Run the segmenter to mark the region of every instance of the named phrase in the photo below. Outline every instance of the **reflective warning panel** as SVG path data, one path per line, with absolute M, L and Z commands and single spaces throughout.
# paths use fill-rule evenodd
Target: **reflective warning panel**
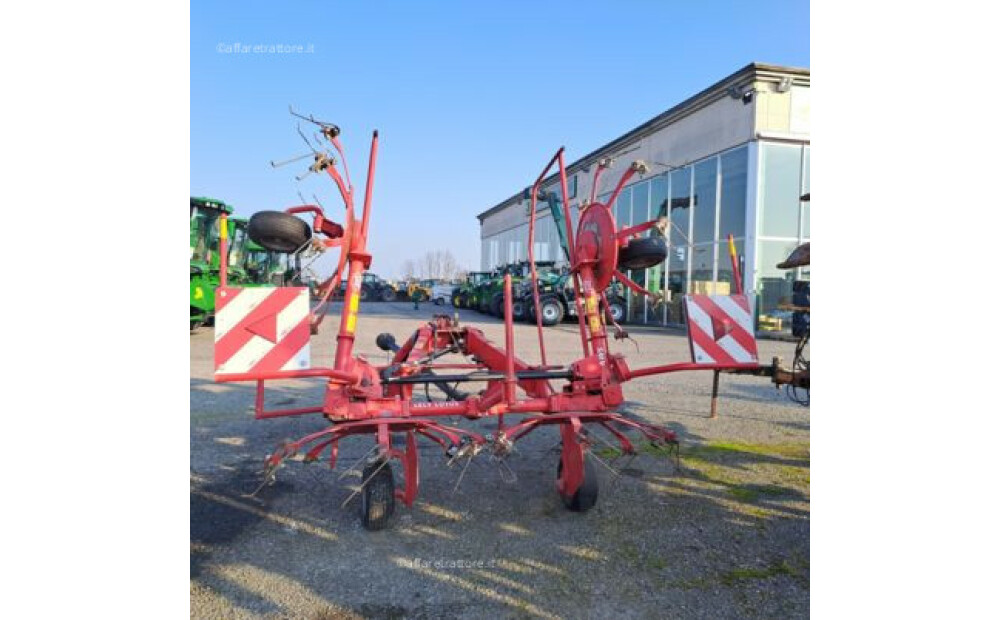
M 692 361 L 697 364 L 755 364 L 759 361 L 751 310 L 752 306 L 747 295 L 686 295 L 684 299 Z
M 216 291 L 215 334 L 215 375 L 220 376 L 306 369 L 310 367 L 310 325 L 308 289 L 303 287 L 259 287 L 253 288 L 221 287 Z

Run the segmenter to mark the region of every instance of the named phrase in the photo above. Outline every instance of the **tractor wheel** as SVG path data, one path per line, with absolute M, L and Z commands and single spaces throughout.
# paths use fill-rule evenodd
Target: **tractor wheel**
M 656 237 L 632 238 L 626 246 L 619 249 L 617 268 L 620 270 L 643 269 L 663 263 L 667 255 L 667 247 L 664 237 Z
M 367 529 L 372 531 L 384 529 L 387 525 L 395 509 L 395 496 L 394 479 L 390 465 L 383 462 L 375 462 L 365 466 L 362 475 L 362 482 L 367 481 L 362 492 L 361 505 L 361 517 L 363 526 Z
M 390 302 L 395 300 L 396 295 L 394 291 L 390 288 L 387 287 L 382 290 L 381 297 L 382 301 L 386 302 Z
M 304 221 L 288 213 L 273 211 L 263 211 L 255 214 L 249 220 L 247 231 L 250 238 L 266 249 L 282 253 L 292 253 L 304 246 L 312 237 L 311 227 Z
M 555 298 L 542 299 L 540 303 L 542 324 L 546 326 L 551 326 L 559 324 L 562 320 L 564 315 L 564 311 L 561 303 Z
M 359 291 L 359 301 L 368 301 L 371 297 L 371 292 L 368 286 L 362 286 Z
M 438 297 L 433 300 L 434 305 L 439 306 L 443 305 L 444 301 L 443 297 Z
M 489 305 L 489 313 L 500 318 L 504 318 L 504 299 L 503 294 L 499 293 L 494 295 Z
M 591 508 L 596 504 L 598 495 L 598 479 L 596 473 L 596 469 L 591 459 L 585 456 L 584 461 L 584 479 L 580 486 L 572 496 L 560 495 L 565 506 L 570 510 L 576 512 L 585 512 Z M 563 467 L 561 458 L 557 470 L 557 477 L 561 477 Z
M 453 307 L 458 308 L 463 308 L 463 298 L 461 294 L 457 294 L 452 296 L 452 303 Z
M 624 301 L 616 299 L 612 299 L 608 301 L 608 312 L 615 323 L 621 324 L 625 321 L 626 309 Z
M 520 300 L 515 300 L 512 305 L 512 310 L 513 320 L 523 320 L 525 317 L 525 303 Z

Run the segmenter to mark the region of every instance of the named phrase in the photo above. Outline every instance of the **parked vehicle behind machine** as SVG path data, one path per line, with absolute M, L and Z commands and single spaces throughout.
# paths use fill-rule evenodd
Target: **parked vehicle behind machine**
M 230 214 L 234 209 L 220 200 L 204 197 L 190 197 L 190 329 L 194 330 L 201 325 L 210 323 L 214 315 L 215 301 L 215 290 L 219 285 L 219 263 L 220 217 L 223 213 Z M 234 223 L 230 221 L 227 228 L 234 228 Z

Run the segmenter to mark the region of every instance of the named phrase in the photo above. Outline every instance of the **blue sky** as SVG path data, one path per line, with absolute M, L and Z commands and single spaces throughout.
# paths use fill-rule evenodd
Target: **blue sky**
M 531 183 L 558 147 L 565 144 L 569 163 L 752 61 L 809 67 L 809 2 L 662 2 L 642 1 L 590 2 L 423 2 L 201 2 L 191 4 L 191 194 L 216 197 L 233 204 L 240 215 L 298 204 L 297 192 L 317 194 L 334 220 L 341 221 L 343 211 L 330 178 L 316 176 L 299 183 L 293 177 L 305 170 L 304 161 L 275 171 L 267 162 L 305 153 L 287 106 L 339 124 L 357 194 L 362 195 L 371 129 L 381 131 L 369 246 L 374 256 L 372 270 L 387 277 L 398 276 L 402 262 L 434 249 L 449 248 L 465 268 L 479 267 L 479 228 L 476 215 Z M 234 45 L 300 45 L 313 53 L 236 53 Z

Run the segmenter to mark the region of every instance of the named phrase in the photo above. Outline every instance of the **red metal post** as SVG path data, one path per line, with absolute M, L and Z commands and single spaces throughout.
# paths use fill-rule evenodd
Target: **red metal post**
M 505 397 L 508 405 L 513 405 L 516 401 L 516 389 L 517 381 L 515 372 L 512 305 L 512 283 L 510 274 L 505 274 L 504 279 L 504 309 L 505 331 L 506 364 Z M 540 314 L 536 309 L 536 315 Z

